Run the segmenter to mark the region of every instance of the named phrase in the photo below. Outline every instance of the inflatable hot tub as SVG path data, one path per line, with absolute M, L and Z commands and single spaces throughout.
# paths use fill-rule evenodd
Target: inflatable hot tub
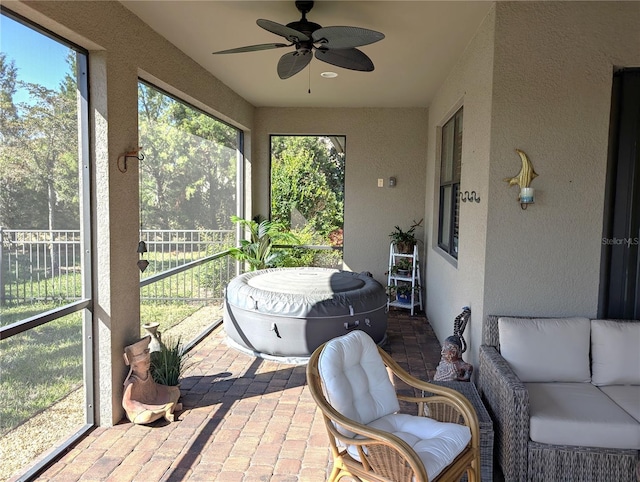
M 308 357 L 318 346 L 331 339 L 357 329 L 365 331 L 379 344 L 385 339 L 387 324 L 386 293 L 382 285 L 369 275 L 324 268 L 274 268 L 245 273 L 231 280 L 226 289 L 223 323 L 231 345 L 258 356 L 291 357 Z

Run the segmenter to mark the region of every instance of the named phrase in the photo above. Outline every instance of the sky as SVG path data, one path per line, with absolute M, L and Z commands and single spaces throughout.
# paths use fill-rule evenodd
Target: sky
M 70 48 L 41 34 L 4 15 L 0 15 L 0 50 L 5 53 L 7 61 L 14 60 L 18 73 L 18 79 L 27 82 L 40 84 L 51 89 L 56 89 L 69 68 L 66 58 Z M 29 101 L 26 91 L 22 89 L 18 89 L 14 97 L 14 103 L 25 102 Z

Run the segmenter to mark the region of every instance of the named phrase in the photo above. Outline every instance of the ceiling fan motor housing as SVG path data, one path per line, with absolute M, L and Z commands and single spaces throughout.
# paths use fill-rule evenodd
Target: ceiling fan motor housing
M 295 1 L 296 8 L 302 13 L 302 17 L 299 21 L 289 22 L 286 26 L 304 34 L 311 40 L 313 32 L 323 27 L 316 23 L 308 21 L 306 18 L 306 14 L 314 7 L 314 1 Z M 306 41 L 297 39 L 289 39 L 296 44 L 295 45 L 296 49 L 299 54 L 305 55 L 313 50 L 313 40 Z
M 303 18 L 306 14 L 306 13 L 310 12 L 314 5 L 314 1 L 302 1 L 299 0 L 295 1 L 295 3 L 296 8 L 303 14 Z

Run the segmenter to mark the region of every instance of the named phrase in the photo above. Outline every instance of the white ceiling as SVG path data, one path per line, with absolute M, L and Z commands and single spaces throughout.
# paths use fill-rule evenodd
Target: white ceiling
M 287 43 L 284 39 L 259 27 L 255 22 L 260 17 L 285 25 L 302 17 L 293 0 L 281 1 L 191 1 L 183 0 L 141 1 L 121 0 L 122 4 L 169 41 L 244 98 L 255 106 L 288 107 L 427 107 L 435 93 L 462 54 L 491 7 L 491 1 L 317 1 L 306 19 L 326 27 L 347 25 L 372 29 L 385 33 L 386 39 L 360 48 L 374 61 L 374 72 L 358 72 L 331 66 L 314 58 L 309 67 L 287 80 L 281 80 L 276 73 L 277 62 L 283 54 L 293 51 L 293 47 L 253 52 L 223 55 L 211 55 L 215 51 L 257 44 L 278 42 Z M 322 71 L 333 71 L 339 74 L 337 78 L 327 79 L 320 77 Z

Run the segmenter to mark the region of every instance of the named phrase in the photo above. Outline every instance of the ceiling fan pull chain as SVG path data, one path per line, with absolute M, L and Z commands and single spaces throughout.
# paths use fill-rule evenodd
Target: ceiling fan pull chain
M 308 67 L 308 94 L 311 94 L 310 84 L 311 76 L 311 64 L 309 64 Z

